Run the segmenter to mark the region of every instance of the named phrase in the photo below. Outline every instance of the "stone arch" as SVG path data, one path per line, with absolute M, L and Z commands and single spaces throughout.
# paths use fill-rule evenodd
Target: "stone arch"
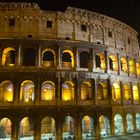
M 74 99 L 74 83 L 70 81 L 65 81 L 62 85 L 62 101 L 73 101 Z
M 54 50 L 50 49 L 46 48 L 48 49 L 45 49 L 42 53 L 42 62 L 43 66 L 49 67 L 57 65 L 56 64 L 56 56 Z
M 96 68 L 99 68 L 104 70 L 105 69 L 106 69 L 105 57 L 104 54 L 100 53 L 96 53 L 95 60 L 96 64 Z
M 123 120 L 122 116 L 120 114 L 116 114 L 114 117 L 114 125 L 115 131 L 115 135 L 120 135 L 124 134 L 124 131 Z
M 74 68 L 74 55 L 72 51 L 70 50 L 64 50 L 62 53 L 62 67 L 65 68 Z
M 14 66 L 16 62 L 16 50 L 13 48 L 11 47 L 7 47 L 9 48 L 5 48 L 2 53 L 2 65 L 5 66 Z
M 131 100 L 131 89 L 129 84 L 127 83 L 125 84 L 124 84 L 123 88 L 124 86 L 124 99 L 127 100 Z
M 109 66 L 110 70 L 115 71 L 119 70 L 118 69 L 118 64 L 116 56 L 112 55 L 110 55 L 109 58 Z
M 41 100 L 44 101 L 50 101 L 55 99 L 55 84 L 51 81 L 44 81 L 46 82 L 42 83 L 41 90 Z
M 3 102 L 12 102 L 13 100 L 13 85 L 11 81 L 7 80 L 5 81 L 3 81 L 0 85 L 0 100 Z
M 94 131 L 94 121 L 92 117 L 90 116 L 86 116 L 88 115 L 84 116 L 83 115 L 82 122 L 82 138 L 83 140 L 88 139 L 93 139 L 94 134 L 95 136 Z
M 75 120 L 70 116 L 66 116 L 63 121 L 62 126 L 62 139 L 65 140 L 74 140 L 75 138 L 75 129 L 76 131 L 75 124 Z
M 134 62 L 135 61 L 131 60 L 129 62 L 129 72 L 130 74 L 134 74 L 135 72 L 135 67 Z
M 112 86 L 112 98 L 115 102 L 116 101 L 121 99 L 121 94 L 120 85 L 117 83 L 113 83 Z
M 33 81 L 29 80 L 26 80 L 21 83 L 20 92 L 20 101 L 27 102 L 35 101 L 34 100 L 34 96 L 35 98 L 34 91 L 34 85 Z
M 80 88 L 81 94 L 81 100 L 91 100 L 92 98 L 92 87 L 91 83 L 87 81 L 83 81 L 81 84 L 81 90 Z
M 129 112 L 126 116 L 127 124 L 127 132 L 130 133 L 134 131 L 133 121 L 133 117 Z
M 136 128 L 139 132 L 140 130 L 140 113 L 136 113 L 135 118 L 136 116 Z
M 125 72 L 126 73 L 128 71 L 127 66 L 127 62 L 125 58 L 123 57 L 121 57 L 120 60 L 121 71 Z
M 53 118 L 49 116 L 45 117 L 44 117 L 41 122 L 41 139 L 56 139 L 56 129 L 55 122 L 54 118 Z

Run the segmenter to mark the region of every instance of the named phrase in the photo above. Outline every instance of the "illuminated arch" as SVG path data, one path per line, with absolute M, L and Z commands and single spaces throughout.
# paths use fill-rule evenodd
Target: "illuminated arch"
M 34 83 L 33 82 L 29 80 L 24 80 L 26 81 L 22 82 L 20 90 L 20 101 L 27 102 L 34 101 Z
M 86 51 L 84 51 L 80 53 L 80 68 L 88 68 L 89 66 L 89 53 Z
M 118 67 L 117 58 L 115 56 L 111 55 L 109 57 L 109 66 L 110 70 L 114 71 L 118 71 Z
M 139 101 L 139 93 L 138 86 L 137 85 L 133 85 L 133 97 L 134 101 Z
M 131 100 L 131 92 L 130 85 L 128 84 L 124 84 L 124 99 L 127 100 Z
M 74 83 L 70 81 L 67 81 L 63 83 L 62 86 L 62 100 L 65 101 L 70 101 L 74 100 Z
M 48 117 L 48 116 L 44 118 L 43 118 L 41 122 L 41 140 L 44 139 L 48 138 L 49 139 L 53 139 L 51 140 L 56 139 L 56 132 L 55 121 L 52 117 Z
M 62 126 L 62 131 L 63 133 L 62 134 L 63 140 L 69 139 L 73 140 L 71 139 L 75 139 L 75 120 L 70 116 L 66 116 L 63 121 Z
M 46 81 L 42 84 L 41 91 L 41 99 L 44 101 L 50 101 L 55 99 L 55 84 L 51 81 Z
M 48 48 L 46 49 L 42 52 L 42 64 L 47 67 L 55 66 L 56 64 L 56 56 L 54 50 Z
M 72 51 L 70 50 L 64 50 L 62 53 L 62 66 L 66 68 L 74 68 L 74 56 Z
M 15 64 L 15 54 L 16 50 L 13 48 L 11 47 L 7 47 L 9 48 L 5 48 L 3 51 L 2 56 L 2 65 L 5 66 L 14 66 Z
M 96 68 L 100 68 L 104 70 L 105 69 L 106 69 L 105 57 L 104 54 L 100 53 L 96 53 L 96 58 L 95 56 L 96 64 Z
M 140 76 L 140 63 L 137 62 L 136 65 L 136 71 L 138 76 Z
M 97 95 L 97 99 L 100 100 L 105 100 L 109 97 L 108 96 L 107 83 L 103 82 L 101 82 L 98 84 Z
M 92 98 L 92 86 L 90 82 L 84 81 L 83 83 L 82 81 L 81 88 L 81 100 L 91 100 Z
M 11 138 L 11 131 L 12 129 L 11 128 L 12 124 L 10 119 L 8 118 L 3 118 L 2 120 L 1 118 L 0 125 L 0 139 L 9 139 L 10 140 Z
M 82 119 L 82 139 L 84 140 L 88 138 L 89 139 L 93 139 L 94 134 L 95 136 L 94 131 L 94 121 L 92 117 L 90 116 L 84 116 Z
M 140 113 L 136 113 L 136 129 L 139 130 L 140 130 Z
M 120 100 L 121 96 L 120 89 L 120 85 L 116 83 L 113 83 L 112 86 L 112 98 L 114 101 L 119 100 Z
M 114 117 L 114 125 L 115 131 L 115 135 L 120 135 L 124 134 L 123 121 L 123 119 L 121 115 L 120 114 L 116 114 Z
M 128 113 L 126 116 L 127 124 L 127 132 L 129 132 L 129 133 L 134 131 L 133 120 L 133 116 L 132 115 Z
M 135 72 L 135 67 L 134 62 L 135 61 L 131 60 L 129 62 L 129 72 L 130 74 L 134 74 Z
M 110 124 L 109 119 L 105 116 L 101 115 L 99 119 L 100 129 L 100 135 L 101 137 L 105 137 L 109 135 L 110 135 Z
M 121 71 L 122 71 L 126 73 L 128 71 L 127 66 L 127 62 L 125 58 L 121 57 L 120 60 L 121 64 L 120 62 L 121 67 Z
M 20 140 L 25 139 L 35 140 L 34 139 L 34 123 L 32 119 L 28 117 L 26 117 L 22 119 L 20 123 Z
M 3 81 L 0 85 L 0 90 L 1 88 L 0 93 L 0 99 L 1 101 L 5 101 L 9 102 L 13 101 L 13 85 L 11 81 Z

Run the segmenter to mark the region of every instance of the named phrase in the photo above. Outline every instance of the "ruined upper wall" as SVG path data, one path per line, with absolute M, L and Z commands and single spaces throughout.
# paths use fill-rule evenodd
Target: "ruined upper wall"
M 116 48 L 120 50 L 126 51 L 138 56 L 139 54 L 139 47 L 138 43 L 137 32 L 129 26 L 117 20 L 104 15 L 99 14 L 97 13 L 70 7 L 69 6 L 65 12 L 47 11 L 40 10 L 39 6 L 33 2 L 33 4 L 27 3 L 0 3 L 0 38 L 41 38 L 45 39 L 49 38 L 54 39 L 63 39 L 75 41 L 85 41 L 90 42 L 96 44 L 101 44 L 107 47 L 111 47 Z

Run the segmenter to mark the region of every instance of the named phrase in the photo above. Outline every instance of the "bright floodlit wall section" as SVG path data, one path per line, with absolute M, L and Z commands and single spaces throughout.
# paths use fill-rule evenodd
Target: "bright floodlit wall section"
M 112 135 L 122 135 L 128 133 L 132 133 L 140 131 L 140 68 L 139 45 L 136 31 L 129 26 L 115 19 L 97 13 L 70 7 L 63 12 L 41 10 L 37 4 L 33 3 L 0 3 L 0 113 L 0 139 L 15 140 L 22 140 L 26 139 L 35 140 L 80 140 L 95 139 L 95 137 L 108 137 Z

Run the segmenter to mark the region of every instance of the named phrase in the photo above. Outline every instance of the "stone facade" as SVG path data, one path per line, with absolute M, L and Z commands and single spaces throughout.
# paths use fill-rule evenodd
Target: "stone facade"
M 51 11 L 42 11 L 37 4 L 19 3 L 0 3 L 0 61 L 1 59 L 0 66 L 0 97 L 0 119 L 7 118 L 11 121 L 11 140 L 18 140 L 21 135 L 21 120 L 26 117 L 31 118 L 33 124 L 32 131 L 34 131 L 33 135 L 33 139 L 38 140 L 42 139 L 42 119 L 47 116 L 49 116 L 53 118 L 55 122 L 55 139 L 60 140 L 63 138 L 65 140 L 69 139 L 84 140 L 86 136 L 93 140 L 96 137 L 101 137 L 113 135 L 120 135 L 115 127 L 115 116 L 119 114 L 122 118 L 123 129 L 121 134 L 140 131 L 140 122 L 138 117 L 140 112 L 140 63 L 138 39 L 136 31 L 127 25 L 115 19 L 97 13 L 70 7 L 69 6 L 65 12 Z M 50 90 L 54 93 L 54 97 L 47 97 L 43 96 L 42 86 L 45 81 L 51 81 L 55 86 L 54 90 Z M 67 116 L 70 116 L 74 121 L 75 125 L 75 129 L 69 129 L 74 133 L 65 135 L 64 132 L 68 132 L 63 128 L 64 121 Z M 83 129 L 84 125 L 82 123 L 84 116 L 89 116 L 94 120 L 89 124 L 94 126 L 94 130 L 88 129 L 94 131 L 85 133 Z M 26 98 L 23 94 L 25 93 L 24 85 L 25 86 L 29 84 L 33 85 L 32 86 L 31 96 L 26 93 Z M 13 92 L 7 90 L 4 85 L 5 81 L 11 82 Z M 129 129 L 129 119 L 127 119 L 127 115 L 132 116 L 133 129 Z M 103 126 L 100 120 L 102 115 L 105 122 L 109 120 L 107 124 L 110 128 Z M 65 86 L 67 86 L 71 90 L 66 90 Z M 46 140 L 53 140 L 53 137 L 52 137 Z M 88 88 L 81 85 L 84 83 Z M 65 92 L 70 94 L 65 96 Z M 90 136 L 92 132 L 94 135 Z M 88 97 L 84 94 L 87 93 Z

